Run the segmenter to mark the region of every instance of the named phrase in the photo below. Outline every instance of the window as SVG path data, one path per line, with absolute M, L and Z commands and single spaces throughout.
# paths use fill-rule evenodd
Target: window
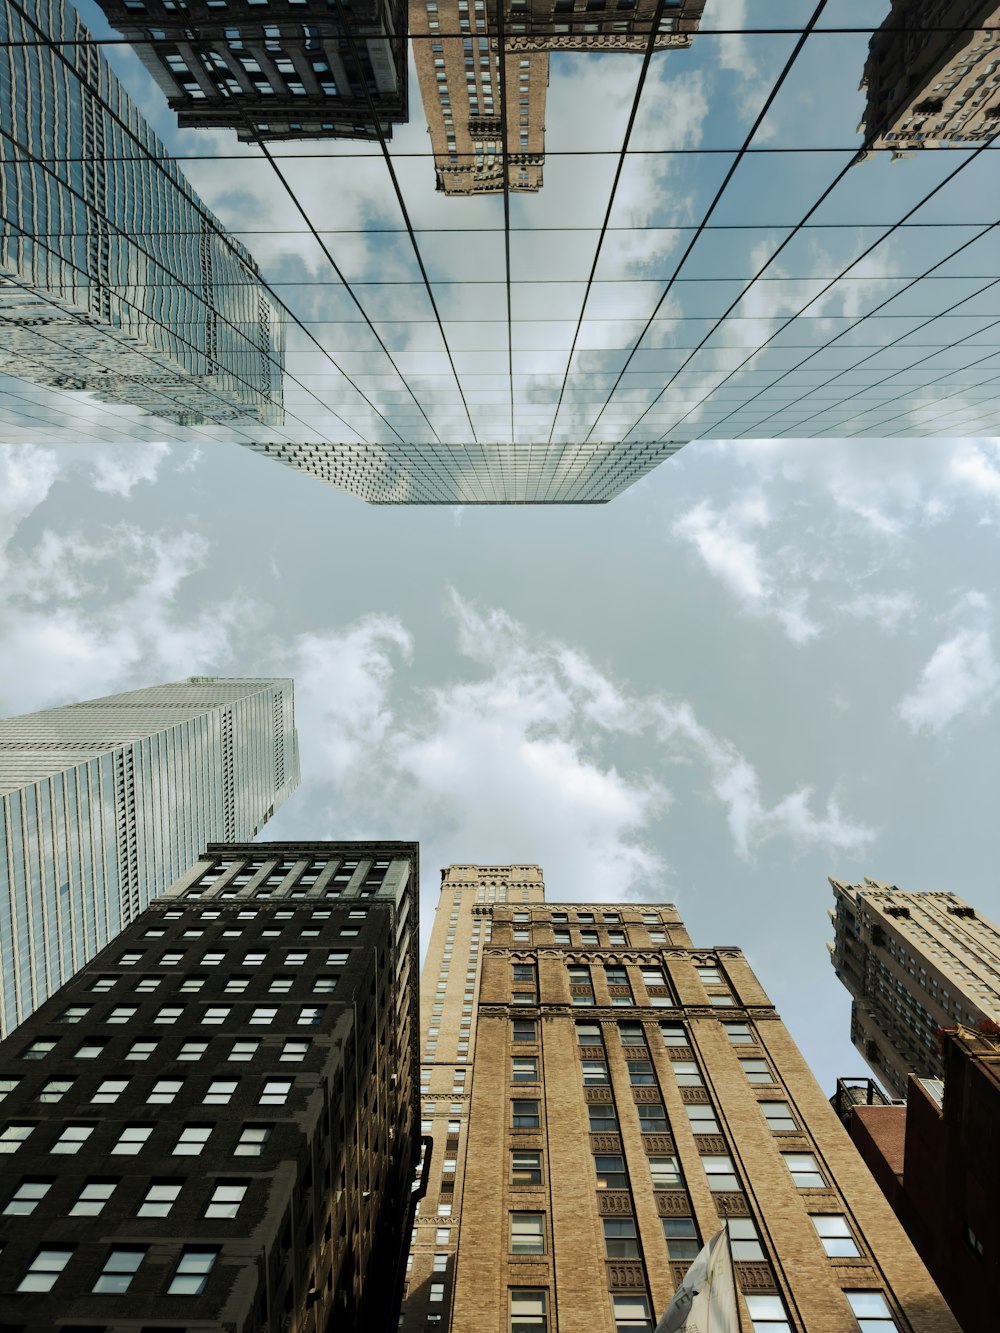
M 210 1105 L 224 1105 L 228 1104 L 238 1085 L 238 1080 L 218 1080 L 212 1081 L 203 1099 L 203 1104 Z
M 537 1212 L 516 1212 L 510 1214 L 510 1253 L 515 1254 L 524 1254 L 539 1255 L 545 1252 L 544 1214 Z
M 689 1260 L 695 1257 L 700 1249 L 693 1218 L 689 1217 L 662 1217 L 661 1221 L 664 1237 L 667 1243 L 668 1257 L 673 1260 Z
M 603 1218 L 603 1228 L 607 1258 L 639 1258 L 640 1254 L 634 1218 L 627 1217 L 623 1218 Z
M 309 1048 L 309 1040 L 286 1040 L 279 1058 L 282 1061 L 291 1061 L 296 1062 L 304 1060 Z
M 84 1124 L 72 1124 L 65 1126 L 61 1134 L 49 1150 L 52 1154 L 69 1155 L 75 1155 L 81 1148 L 94 1131 L 95 1126 Z
M 107 1043 L 103 1040 L 97 1039 L 92 1039 L 83 1043 L 74 1053 L 74 1058 L 79 1059 L 96 1059 L 100 1057 L 105 1048 Z
M 118 1182 L 114 1180 L 93 1180 L 85 1183 L 69 1214 L 71 1216 L 96 1216 L 100 1215 L 105 1204 L 114 1192 Z
M 692 1061 L 674 1061 L 671 1066 L 678 1086 L 683 1087 L 703 1087 L 703 1081 L 697 1063 Z
M 189 1249 L 182 1254 L 167 1290 L 167 1294 L 197 1295 L 203 1292 L 217 1257 L 218 1249 Z
M 305 1006 L 301 1008 L 297 1020 L 297 1025 L 317 1025 L 321 1024 L 325 1010 L 325 1006 Z
M 538 1082 L 538 1064 L 537 1057 L 531 1056 L 512 1057 L 512 1082 Z
M 745 1058 L 740 1058 L 739 1062 L 750 1084 L 774 1084 L 775 1080 L 767 1062 L 761 1059 Z
M 662 987 L 666 985 L 666 980 L 662 968 L 646 966 L 642 966 L 640 970 L 643 981 L 646 986 Z
M 47 1292 L 51 1290 L 59 1276 L 68 1263 L 73 1254 L 75 1247 L 61 1247 L 57 1248 L 43 1248 L 38 1250 L 29 1268 L 16 1289 L 19 1292 Z
M 823 1188 L 826 1184 L 815 1157 L 812 1153 L 783 1153 L 782 1155 L 795 1183 L 798 1188 Z
M 263 1105 L 284 1105 L 287 1101 L 294 1080 L 288 1079 L 266 1081 L 260 1095 L 259 1102 Z
M 702 1164 L 708 1179 L 709 1188 L 713 1191 L 734 1191 L 740 1189 L 731 1158 L 727 1155 L 710 1155 L 701 1157 Z
M 613 929 L 608 931 L 608 943 L 611 945 L 625 945 L 627 942 L 625 932 L 621 930 Z
M 519 1129 L 536 1129 L 540 1127 L 539 1100 L 512 1100 L 512 1128 Z
M 537 1022 L 533 1019 L 513 1019 L 512 1024 L 512 1039 L 516 1042 L 533 1042 L 537 1040 Z
M 204 1025 L 216 1025 L 224 1023 L 231 1011 L 229 1007 L 210 1006 L 203 1011 L 201 1022 Z M 250 1022 L 258 1021 L 252 1016 L 251 1016 Z M 254 1014 L 260 1011 L 255 1010 Z
M 868 1290 L 849 1290 L 844 1293 L 862 1333 L 891 1333 L 897 1327 L 881 1292 Z
M 33 1179 L 24 1179 L 3 1209 L 4 1215 L 30 1215 L 35 1209 L 39 1201 L 45 1197 L 53 1182 L 49 1180 Z
M 237 1156 L 261 1156 L 268 1141 L 271 1133 L 271 1127 L 262 1125 L 245 1125 L 241 1131 L 239 1139 L 234 1147 L 233 1153 Z
M 589 1130 L 593 1133 L 618 1133 L 618 1126 L 614 1107 L 609 1103 L 595 1103 L 588 1105 Z
M 646 1047 L 645 1034 L 641 1023 L 623 1022 L 619 1024 L 620 1038 L 623 1046 L 633 1046 Z
M 750 1316 L 754 1333 L 790 1333 L 790 1324 L 780 1296 L 774 1295 L 757 1296 L 744 1295 Z
M 760 1261 L 765 1257 L 754 1222 L 748 1218 L 730 1218 L 728 1224 L 732 1255 L 735 1260 Z
M 204 1041 L 190 1041 L 183 1043 L 176 1057 L 177 1061 L 199 1061 L 208 1049 L 208 1043 Z
M 138 1155 L 153 1131 L 153 1126 L 133 1125 L 128 1125 L 123 1128 L 118 1140 L 110 1150 L 113 1155 Z
M 644 1060 L 629 1060 L 628 1065 L 630 1083 L 635 1086 L 650 1085 L 656 1084 L 651 1062 Z
M 60 1101 L 67 1091 L 69 1091 L 75 1081 L 72 1077 L 67 1079 L 56 1079 L 47 1081 L 38 1094 L 37 1101 L 45 1103 L 52 1103 Z
M 146 1252 L 146 1247 L 116 1248 L 111 1250 L 102 1270 L 91 1289 L 92 1293 L 113 1294 L 123 1294 L 127 1292 L 134 1276 L 141 1264 Z
M 234 1043 L 228 1058 L 229 1061 L 245 1061 L 252 1060 L 260 1044 L 259 1040 L 239 1040 Z
M 21 1058 L 31 1060 L 39 1060 L 45 1058 L 46 1055 L 53 1050 L 56 1044 L 56 1040 L 39 1040 L 31 1043 L 22 1053 Z
M 710 1003 L 714 1007 L 735 1007 L 735 1002 L 732 996 L 727 994 L 710 994 L 708 998 Z
M 516 944 L 529 944 L 531 941 L 531 934 L 530 929 L 524 928 L 514 928 L 512 931 L 512 941 Z
M 138 980 L 134 988 L 135 992 L 145 994 L 154 992 L 163 980 L 162 976 L 150 974 L 142 977 Z
M 569 945 L 571 941 L 570 933 L 568 929 L 556 929 L 553 931 L 554 943 L 562 945 Z
M 349 950 L 334 950 L 327 953 L 326 962 L 326 966 L 345 966 L 348 960 Z
M 678 1162 L 676 1156 L 666 1156 L 658 1155 L 649 1157 L 649 1163 L 653 1187 L 655 1189 L 676 1189 L 681 1187 L 682 1183 Z
M 598 932 L 595 930 L 581 930 L 580 934 L 582 944 L 590 946 L 596 946 L 599 942 Z
M 73 1005 L 64 1010 L 59 1021 L 67 1023 L 79 1023 L 90 1011 L 90 1006 L 82 1005 Z
M 512 980 L 515 982 L 526 982 L 534 984 L 536 979 L 535 967 L 533 964 L 517 963 L 512 964 Z
M 683 1026 L 679 1024 L 664 1024 L 660 1025 L 661 1034 L 665 1047 L 689 1046 L 687 1034 Z
M 576 1028 L 578 1044 L 582 1046 L 603 1046 L 603 1041 L 599 1024 L 577 1023 Z
M 203 987 L 207 978 L 200 976 L 191 976 L 184 978 L 179 988 L 180 992 L 185 993 L 192 993 L 200 991 Z M 226 988 L 228 991 L 228 982 Z
M 607 1085 L 609 1080 L 606 1062 L 602 1059 L 583 1059 L 582 1064 L 582 1076 L 584 1086 L 592 1086 Z
M 156 1104 L 171 1104 L 183 1085 L 183 1079 L 167 1079 L 165 1080 L 158 1080 L 146 1098 L 147 1103 Z
M 155 1180 L 150 1182 L 146 1194 L 137 1211 L 137 1217 L 165 1217 L 169 1215 L 172 1206 L 178 1197 L 182 1187 L 182 1182 L 164 1180 Z
M 511 1185 L 516 1186 L 530 1186 L 542 1184 L 542 1155 L 540 1150 L 513 1150 L 511 1156 Z
M 249 985 L 250 981 L 250 977 L 246 976 L 232 976 L 227 979 L 224 988 L 225 993 L 230 994 L 236 994 L 243 993 Z
M 90 989 L 92 993 L 98 994 L 110 991 L 121 977 L 114 975 L 105 975 L 97 978 Z
M 853 1238 L 846 1216 L 839 1214 L 811 1215 L 811 1219 L 827 1255 L 834 1258 L 845 1257 L 860 1258 L 860 1252 Z
M 548 1328 L 547 1311 L 547 1292 L 540 1289 L 512 1289 L 510 1293 L 510 1333 L 547 1333 Z
M 126 1024 L 132 1020 L 138 1011 L 137 1006 L 119 1006 L 114 1008 L 104 1021 L 109 1024 L 122 1025 Z
M 616 1154 L 600 1154 L 595 1156 L 595 1167 L 598 1189 L 608 1189 L 623 1190 L 627 1188 L 627 1182 L 623 1156 Z
M 616 1333 L 651 1333 L 652 1325 L 648 1300 L 644 1295 L 626 1295 L 612 1294 L 612 1300 Z
M 204 1217 L 234 1219 L 249 1187 L 249 1181 L 245 1180 L 217 1182 L 210 1200 L 205 1210 Z
M 269 993 L 284 994 L 289 993 L 296 978 L 289 976 L 275 976 L 272 979 L 268 988 Z
M 687 1104 L 685 1108 L 693 1134 L 718 1134 L 720 1131 L 713 1107 L 709 1105 L 693 1104 Z
M 756 1044 L 756 1039 L 747 1023 L 725 1022 L 721 1025 L 726 1033 L 731 1044 L 737 1045 L 744 1044 Z
M 698 966 L 695 970 L 703 984 L 708 985 L 720 985 L 724 984 L 721 974 L 716 966 Z
M 119 965 L 133 966 L 139 963 L 143 956 L 143 952 L 127 952 L 119 958 Z
M 172 1024 L 177 1022 L 183 1014 L 183 1006 L 164 1006 L 159 1010 L 154 1019 L 154 1023 L 159 1024 Z
M 797 1124 L 787 1103 L 783 1101 L 761 1101 L 759 1105 L 769 1128 L 774 1132 L 793 1131 L 798 1128 Z
M 195 1156 L 200 1155 L 211 1134 L 213 1126 L 209 1125 L 188 1125 L 183 1127 L 171 1155 L 178 1155 Z
M 155 1051 L 158 1043 L 154 1041 L 136 1041 L 126 1053 L 124 1059 L 132 1061 L 147 1061 Z M 177 1058 L 184 1058 L 182 1055 Z
M 338 980 L 336 976 L 328 975 L 320 975 L 315 978 L 313 984 L 313 992 L 321 994 L 331 994 L 335 991 Z
M 641 1132 L 649 1134 L 663 1134 L 667 1132 L 667 1122 L 665 1112 L 661 1103 L 640 1103 L 635 1106 L 639 1116 Z

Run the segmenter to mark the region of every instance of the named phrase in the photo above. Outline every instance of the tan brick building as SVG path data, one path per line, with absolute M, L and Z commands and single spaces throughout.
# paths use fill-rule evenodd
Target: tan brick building
M 956 1323 L 738 948 L 694 949 L 674 906 L 545 903 L 541 872 L 534 866 L 452 866 L 443 872 L 442 893 L 422 982 L 422 1101 L 425 1132 L 434 1138 L 430 1188 L 416 1218 L 403 1330 L 463 1333 L 649 1333 L 700 1246 L 728 1219 L 732 1235 L 743 1332 L 957 1333 Z

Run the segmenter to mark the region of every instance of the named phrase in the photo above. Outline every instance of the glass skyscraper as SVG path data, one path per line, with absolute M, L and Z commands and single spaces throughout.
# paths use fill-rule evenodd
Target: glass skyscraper
M 99 401 L 136 407 L 181 425 L 230 422 L 275 426 L 282 421 L 283 326 L 250 255 L 206 208 L 139 113 L 71 7 L 62 0 L 40 0 L 27 10 L 7 0 L 0 8 L 0 98 L 6 110 L 0 129 L 3 152 L 0 170 L 0 371 L 48 387 L 91 392 Z
M 7 1034 L 196 862 L 209 841 L 249 841 L 297 785 L 299 774 L 291 679 L 189 679 L 0 720 L 0 1033 Z

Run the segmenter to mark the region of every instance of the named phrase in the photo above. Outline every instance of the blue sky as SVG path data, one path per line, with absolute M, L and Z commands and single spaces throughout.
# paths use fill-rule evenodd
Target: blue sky
M 426 878 L 421 908 L 428 926 L 443 863 L 539 861 L 553 898 L 676 900 L 697 943 L 742 945 L 824 1085 L 862 1068 L 848 1041 L 849 1002 L 826 960 L 828 875 L 953 891 L 1000 919 L 996 807 L 1000 660 L 997 637 L 1000 445 L 984 432 L 995 420 L 997 181 L 989 151 L 949 150 L 851 167 L 798 235 L 793 230 L 857 149 L 865 33 L 820 33 L 809 39 L 754 143 L 683 266 L 676 267 L 796 39 L 735 32 L 750 10 L 741 0 L 712 0 L 692 49 L 655 57 L 614 200 L 613 169 L 642 61 L 626 56 L 561 55 L 551 58 L 544 190 L 511 203 L 515 438 L 637 437 L 679 430 L 695 441 L 606 508 L 372 508 L 197 427 L 169 427 L 128 407 L 109 412 L 84 394 L 36 393 L 51 424 L 0 422 L 0 707 L 6 715 L 191 674 L 292 674 L 296 679 L 304 782 L 266 836 L 419 838 Z M 126 50 L 113 49 L 115 68 L 210 208 L 240 237 L 323 350 L 290 327 L 285 401 L 322 439 L 381 438 L 385 423 L 424 420 L 329 272 L 329 263 L 267 166 L 226 132 L 177 131 L 160 93 Z M 464 439 L 469 426 L 382 161 L 339 142 L 288 153 L 288 177 L 442 437 Z M 486 439 L 511 438 L 502 202 L 437 195 L 414 82 L 411 123 L 393 134 L 396 169 L 477 430 Z M 820 27 L 873 21 L 870 3 L 836 0 Z M 769 23 L 801 23 L 813 4 L 768 0 Z M 365 407 L 330 358 L 368 392 L 383 416 Z M 666 157 L 659 148 L 721 150 Z M 613 228 L 596 250 L 609 203 Z

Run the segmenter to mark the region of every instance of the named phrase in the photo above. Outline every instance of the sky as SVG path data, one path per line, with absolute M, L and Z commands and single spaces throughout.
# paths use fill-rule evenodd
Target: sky
M 606 507 L 370 506 L 199 427 L 175 427 L 131 409 L 0 378 L 0 710 L 5 716 L 194 674 L 294 676 L 304 781 L 262 837 L 419 839 L 425 941 L 443 864 L 538 862 L 551 900 L 676 902 L 697 945 L 742 947 L 824 1087 L 865 1068 L 849 1043 L 849 1000 L 827 961 L 829 876 L 955 892 L 997 920 L 1000 441 L 975 432 L 995 421 L 996 181 L 988 156 L 954 149 L 853 166 L 867 33 L 828 30 L 873 21 L 869 1 L 836 0 L 765 110 L 797 37 L 740 33 L 749 9 L 741 0 L 711 0 L 693 47 L 653 59 L 619 180 L 614 173 L 642 59 L 588 54 L 551 57 L 543 191 L 511 202 L 512 316 L 508 340 L 501 200 L 437 196 L 411 67 L 411 122 L 392 136 L 399 183 L 442 314 L 454 372 L 433 323 L 384 162 L 341 142 L 289 155 L 296 196 L 357 290 L 402 374 L 387 369 L 288 193 L 229 131 L 177 131 L 162 96 L 127 49 L 107 48 L 122 80 L 209 207 L 248 247 L 289 309 L 285 438 L 467 438 L 470 422 L 481 439 L 690 438 L 692 443 Z M 756 146 L 712 210 L 714 195 L 757 117 Z M 814 4 L 768 0 L 769 21 L 801 25 Z M 792 231 L 835 178 L 839 183 L 807 231 Z M 96 33 L 108 32 L 93 5 L 80 5 Z M 678 270 L 693 230 L 711 216 Z

